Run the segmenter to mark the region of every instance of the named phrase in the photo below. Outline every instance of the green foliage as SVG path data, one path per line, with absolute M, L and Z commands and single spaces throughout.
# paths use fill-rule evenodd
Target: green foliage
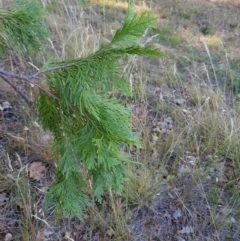
M 133 13 L 131 5 L 127 13 L 123 27 L 118 30 L 110 43 L 102 47 L 97 52 L 90 56 L 66 62 L 55 62 L 48 65 L 50 71 L 46 73 L 48 89 L 57 97 L 54 99 L 43 92 L 40 93 L 37 103 L 41 121 L 44 128 L 48 128 L 53 133 L 55 140 L 53 149 L 56 156 L 62 156 L 57 171 L 57 179 L 47 195 L 46 204 L 49 205 L 54 201 L 56 205 L 57 212 L 63 215 L 74 214 L 81 218 L 81 212 L 78 207 L 83 207 L 86 203 L 86 198 L 83 194 L 81 188 L 87 185 L 80 177 L 80 168 L 87 168 L 89 177 L 92 181 L 95 198 L 100 201 L 105 190 L 111 189 L 120 194 L 126 177 L 130 172 L 128 165 L 128 157 L 120 151 L 122 145 L 125 144 L 141 146 L 140 142 L 138 138 L 132 131 L 129 110 L 122 105 L 116 98 L 110 98 L 109 94 L 114 89 L 120 88 L 127 95 L 131 94 L 125 80 L 119 72 L 118 63 L 119 59 L 129 55 L 136 54 L 141 56 L 146 55 L 154 57 L 161 57 L 162 53 L 154 49 L 149 46 L 145 47 L 140 45 L 140 39 L 147 28 L 153 26 L 154 19 L 149 12 L 144 12 L 139 16 Z M 69 182 L 72 189 L 68 189 Z
M 0 9 L 0 57 L 2 57 L 6 54 L 8 50 L 20 51 L 26 54 L 37 51 L 41 51 L 41 41 L 48 37 L 48 33 L 43 23 L 42 24 L 42 19 L 44 12 L 41 6 L 37 0 L 26 1 L 26 0 L 22 1 L 14 1 L 11 10 L 6 10 Z
M 120 72 L 119 59 L 133 55 L 159 57 L 163 55 L 160 51 L 149 46 L 143 46 L 140 41 L 146 30 L 154 25 L 154 19 L 148 11 L 138 15 L 133 13 L 133 8 L 131 4 L 127 12 L 124 25 L 118 30 L 110 43 L 103 46 L 95 53 L 89 56 L 69 61 L 47 63 L 41 71 L 24 79 L 29 81 L 41 75 L 45 75 L 45 88 L 40 90 L 36 105 L 42 126 L 51 131 L 54 137 L 53 152 L 56 158 L 60 159 L 56 172 L 56 180 L 50 189 L 46 197 L 46 207 L 55 204 L 56 213 L 60 216 L 75 215 L 81 219 L 85 207 L 88 203 L 88 199 L 86 187 L 91 183 L 95 197 L 100 203 L 105 190 L 112 190 L 121 195 L 125 178 L 131 174 L 129 166 L 129 157 L 121 151 L 123 144 L 141 146 L 139 139 L 132 130 L 130 119 L 130 111 L 117 99 L 112 96 L 115 91 L 121 91 L 126 95 L 130 96 L 131 92 L 124 75 Z M 40 41 L 47 37 L 47 32 L 42 22 L 43 11 L 36 0 L 28 1 L 16 1 L 10 11 L 0 10 L 0 16 L 0 50 L 1 57 L 9 49 L 22 52 L 26 54 L 41 50 Z M 6 71 L 1 71 L 2 76 L 6 79 Z M 9 72 L 7 76 L 14 76 Z

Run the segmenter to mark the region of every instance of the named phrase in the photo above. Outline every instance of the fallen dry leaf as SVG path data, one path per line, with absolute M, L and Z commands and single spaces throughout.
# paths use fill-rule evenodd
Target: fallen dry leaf
M 30 164 L 29 169 L 29 174 L 30 178 L 32 178 L 36 180 L 40 180 L 44 175 L 43 171 L 45 170 L 45 166 L 43 166 L 41 162 L 34 162 Z

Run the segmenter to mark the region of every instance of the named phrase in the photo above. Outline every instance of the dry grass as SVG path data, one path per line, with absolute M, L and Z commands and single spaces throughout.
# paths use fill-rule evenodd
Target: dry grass
M 41 210 L 45 190 L 52 183 L 54 164 L 49 148 L 51 141 L 51 135 L 43 131 L 37 124 L 36 119 L 27 112 L 23 114 L 25 122 L 18 132 L 4 131 L 9 143 L 7 151 L 1 154 L 1 158 L 4 162 L 1 172 L 1 191 L 9 194 L 9 203 L 1 213 L 1 220 L 18 210 L 18 216 L 9 219 L 20 220 L 21 226 L 15 227 L 5 223 L 6 231 L 15 235 L 13 240 L 44 240 L 48 231 L 50 240 L 64 240 L 161 240 L 165 241 L 182 240 L 239 240 L 240 231 L 239 198 L 240 155 L 239 146 L 240 142 L 239 131 L 239 105 L 238 92 L 240 61 L 239 57 L 240 47 L 239 37 L 240 31 L 239 10 L 233 6 L 237 1 L 163 0 L 137 3 L 139 11 L 151 8 L 158 17 L 158 27 L 151 32 L 158 35 L 151 41 L 167 54 L 164 59 L 154 61 L 135 57 L 125 65 L 125 72 L 129 74 L 129 79 L 135 97 L 125 103 L 130 106 L 134 115 L 132 122 L 142 140 L 143 149 L 125 148 L 136 164 L 134 168 L 135 175 L 127 181 L 122 198 L 109 192 L 100 206 L 92 199 L 92 206 L 86 213 L 83 223 L 74 219 L 63 219 L 56 227 L 50 209 L 44 216 Z M 82 8 L 75 0 L 62 1 L 42 0 L 42 4 L 50 14 L 46 20 L 53 35 L 46 45 L 46 54 L 37 58 L 32 57 L 31 62 L 37 66 L 52 56 L 62 60 L 85 56 L 97 50 L 101 44 L 109 41 L 116 29 L 120 27 L 126 10 L 126 1 L 99 1 L 91 0 L 86 9 Z M 29 179 L 28 166 L 32 162 L 41 159 L 46 165 L 46 177 L 39 183 Z

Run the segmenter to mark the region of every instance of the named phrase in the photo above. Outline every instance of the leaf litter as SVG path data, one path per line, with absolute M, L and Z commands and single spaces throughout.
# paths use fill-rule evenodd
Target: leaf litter
M 30 164 L 29 169 L 29 174 L 30 178 L 32 178 L 36 180 L 39 180 L 44 177 L 45 173 L 44 174 L 45 168 L 45 166 L 40 162 L 34 162 Z

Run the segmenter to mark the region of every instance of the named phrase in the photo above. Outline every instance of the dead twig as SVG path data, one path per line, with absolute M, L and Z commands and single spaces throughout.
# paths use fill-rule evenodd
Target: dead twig
M 9 78 L 13 78 L 21 80 L 24 80 L 39 88 L 40 89 L 50 96 L 55 99 L 59 99 L 57 97 L 48 90 L 41 85 L 33 81 L 32 79 L 37 78 L 37 74 L 36 77 L 34 77 L 35 75 L 36 74 L 28 76 L 16 74 L 14 74 L 10 72 L 2 70 L 0 70 L 0 77 L 4 77 L 3 76 L 7 77 L 7 79 Z
M 33 112 L 36 113 L 35 107 L 34 106 L 31 100 L 29 100 L 29 98 L 15 85 L 14 84 L 8 77 L 0 73 L 0 77 L 12 87 L 25 101 Z

